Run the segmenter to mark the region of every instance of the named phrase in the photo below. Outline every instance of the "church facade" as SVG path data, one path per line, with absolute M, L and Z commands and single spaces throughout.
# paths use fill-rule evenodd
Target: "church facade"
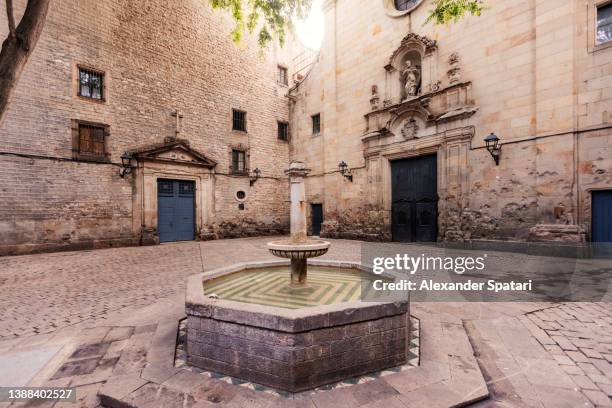
M 5 254 L 287 233 L 289 221 L 288 184 L 284 171 L 291 159 L 303 161 L 311 170 L 306 185 L 310 232 L 320 236 L 383 241 L 455 241 L 488 240 L 539 241 L 612 241 L 612 43 L 608 37 L 610 2 L 600 0 L 488 1 L 485 13 L 447 26 L 424 24 L 430 5 L 428 0 L 328 0 L 324 3 L 325 37 L 316 60 L 296 44 L 281 48 L 274 46 L 261 58 L 255 39 L 247 38 L 237 48 L 231 41 L 232 19 L 212 10 L 205 2 L 67 0 L 51 4 L 44 32 L 21 78 L 0 131 L 0 254 Z M 0 35 L 6 35 L 6 20 L 0 20 Z M 16 2 L 21 11 L 26 1 Z
M 612 241 L 612 41 L 609 2 L 560 0 L 506 2 L 499 0 L 487 1 L 485 13 L 444 27 L 425 23 L 431 4 L 426 1 L 397 1 L 337 0 L 324 3 L 326 35 L 318 61 L 306 79 L 292 91 L 292 157 L 305 161 L 312 170 L 306 189 L 316 221 L 312 228 L 323 236 L 396 241 L 459 241 L 482 240 L 542 241 Z

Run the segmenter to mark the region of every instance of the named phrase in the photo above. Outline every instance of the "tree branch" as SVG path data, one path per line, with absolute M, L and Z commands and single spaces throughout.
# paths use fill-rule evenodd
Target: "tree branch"
M 46 19 L 49 4 L 51 0 L 28 0 L 26 8 L 22 17 L 15 30 L 14 37 L 9 33 L 8 37 L 3 41 L 0 53 L 0 125 L 4 118 L 13 92 L 24 68 L 35 47 L 38 40 L 42 32 Z M 12 0 L 7 0 L 7 12 L 12 12 Z
M 16 36 L 15 22 L 13 10 L 13 4 L 12 0 L 6 0 L 6 9 L 8 22 L 9 30 L 9 37 L 11 38 L 15 38 Z

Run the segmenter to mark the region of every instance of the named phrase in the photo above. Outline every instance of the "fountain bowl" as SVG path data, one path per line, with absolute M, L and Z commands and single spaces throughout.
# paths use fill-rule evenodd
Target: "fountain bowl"
M 303 242 L 297 243 L 289 239 L 270 242 L 267 245 L 269 250 L 274 256 L 291 259 L 302 259 L 318 257 L 326 254 L 331 244 L 330 242 L 321 240 L 309 239 Z
M 363 279 L 380 279 L 359 263 L 331 261 L 309 261 L 312 271 L 308 286 L 293 293 L 288 278 L 282 278 L 284 273 L 289 274 L 289 262 L 285 260 L 243 263 L 191 276 L 188 280 L 186 298 L 187 332 L 187 363 L 205 370 L 226 375 L 246 381 L 294 393 L 404 364 L 407 359 L 407 340 L 409 336 L 409 299 L 398 300 L 363 301 Z M 327 296 L 331 300 L 323 304 L 318 300 L 309 305 L 292 308 L 277 306 L 283 296 L 291 301 L 296 295 L 315 300 Z M 351 273 L 358 275 L 352 287 L 360 294 L 338 301 L 338 294 L 356 293 L 347 288 L 346 281 Z M 317 277 L 317 267 L 322 269 L 331 276 L 329 281 Z M 240 300 L 229 295 L 236 293 L 238 285 L 246 288 Z M 211 293 L 207 288 L 226 291 L 226 297 L 220 291 Z M 271 303 L 257 303 L 261 298 Z M 256 286 L 264 289 L 257 294 Z M 324 246 L 312 250 L 324 250 Z M 263 276 L 262 281 L 256 276 Z

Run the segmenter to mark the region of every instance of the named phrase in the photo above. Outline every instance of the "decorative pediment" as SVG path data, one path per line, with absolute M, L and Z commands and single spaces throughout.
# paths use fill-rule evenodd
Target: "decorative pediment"
M 428 38 L 428 37 L 419 35 L 415 33 L 408 33 L 402 40 L 400 45 L 392 54 L 386 67 L 387 70 L 395 69 L 399 69 L 402 65 L 405 54 L 410 51 L 419 51 L 423 57 L 432 53 L 437 50 L 437 42 Z
M 190 147 L 189 141 L 182 139 L 168 138 L 162 143 L 145 146 L 141 148 L 127 151 L 127 153 L 137 160 L 149 160 L 169 162 L 177 164 L 184 164 L 197 165 L 205 167 L 212 168 L 216 166 L 216 162 L 206 157 L 205 155 Z

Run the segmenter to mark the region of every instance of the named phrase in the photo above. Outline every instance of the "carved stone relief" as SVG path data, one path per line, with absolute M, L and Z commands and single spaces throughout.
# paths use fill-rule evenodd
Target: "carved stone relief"
M 406 139 L 411 139 L 416 138 L 419 130 L 419 127 L 415 118 L 409 118 L 411 119 L 405 121 L 403 126 L 401 130 L 402 136 Z

